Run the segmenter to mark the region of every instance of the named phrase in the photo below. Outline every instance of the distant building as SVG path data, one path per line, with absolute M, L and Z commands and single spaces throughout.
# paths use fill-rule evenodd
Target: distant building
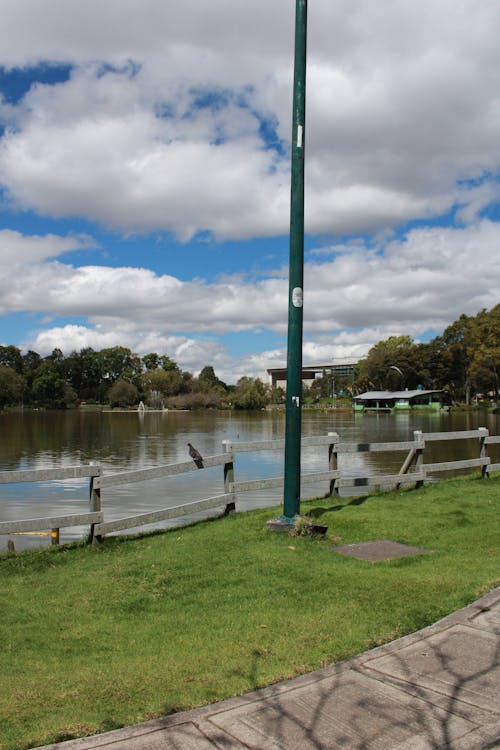
M 332 375 L 341 378 L 352 378 L 357 362 L 350 361 L 350 362 L 343 361 L 343 362 L 330 363 L 317 365 L 302 366 L 302 378 L 303 386 L 309 387 L 315 379 L 324 375 Z M 266 372 L 270 385 L 274 388 L 280 387 L 286 390 L 287 367 L 277 367 L 275 368 L 268 368 Z
M 391 391 L 376 391 L 366 392 L 354 397 L 354 405 L 355 411 L 382 411 L 415 410 L 431 410 L 435 411 L 444 410 L 448 410 L 451 406 L 451 397 L 447 392 L 440 390 L 428 390 L 419 389 L 415 390 Z

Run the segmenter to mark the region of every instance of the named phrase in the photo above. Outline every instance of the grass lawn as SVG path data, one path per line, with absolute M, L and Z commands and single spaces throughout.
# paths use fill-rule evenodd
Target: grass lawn
M 418 490 L 378 494 L 356 500 L 331 498 L 303 503 L 302 512 L 329 526 L 326 540 L 269 533 L 265 525 L 273 510 L 258 510 L 155 535 L 106 540 L 101 547 L 72 546 L 0 556 L 0 670 L 0 750 L 13 750 L 109 730 L 171 712 L 209 703 L 309 671 L 352 655 L 425 626 L 478 597 L 500 582 L 500 479 L 498 475 L 488 481 L 472 478 L 447 481 Z M 432 554 L 373 564 L 330 552 L 333 545 L 384 538 L 434 550 Z

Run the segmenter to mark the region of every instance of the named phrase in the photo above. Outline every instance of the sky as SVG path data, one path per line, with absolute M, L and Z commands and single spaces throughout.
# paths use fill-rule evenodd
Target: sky
M 264 378 L 266 369 L 286 363 L 293 67 L 295 4 L 292 0 L 77 0 L 0 0 L 0 343 L 47 355 L 58 346 L 66 355 L 86 347 L 126 346 L 141 356 L 152 351 L 167 355 L 194 375 L 208 364 L 228 384 L 245 375 Z M 304 365 L 360 359 L 377 342 L 392 335 L 411 335 L 416 342 L 429 340 L 464 313 L 473 315 L 500 302 L 500 4 L 493 0 L 309 0 L 305 149 Z

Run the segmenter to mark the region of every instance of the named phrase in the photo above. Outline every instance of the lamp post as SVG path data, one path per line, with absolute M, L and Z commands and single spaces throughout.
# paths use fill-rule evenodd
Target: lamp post
M 304 159 L 305 125 L 306 51 L 307 29 L 307 0 L 296 0 L 293 106 L 291 172 L 289 283 L 287 366 L 284 490 L 283 514 L 278 520 L 285 529 L 291 525 L 300 511 L 301 442 L 302 374 L 303 308 L 304 230 Z
M 402 379 L 402 386 L 404 386 L 404 374 L 402 371 L 399 367 L 394 365 L 390 365 L 387 371 L 392 370 L 396 371 L 401 377 Z

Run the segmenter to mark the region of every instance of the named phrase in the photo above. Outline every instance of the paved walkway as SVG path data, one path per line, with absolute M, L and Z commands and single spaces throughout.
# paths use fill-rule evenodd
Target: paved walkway
M 238 750 L 338 750 L 490 750 L 500 747 L 500 586 L 476 602 L 421 631 L 370 651 L 350 660 L 274 686 L 209 706 L 92 737 L 49 746 L 55 750 L 92 750 L 102 748 L 113 750 Z

